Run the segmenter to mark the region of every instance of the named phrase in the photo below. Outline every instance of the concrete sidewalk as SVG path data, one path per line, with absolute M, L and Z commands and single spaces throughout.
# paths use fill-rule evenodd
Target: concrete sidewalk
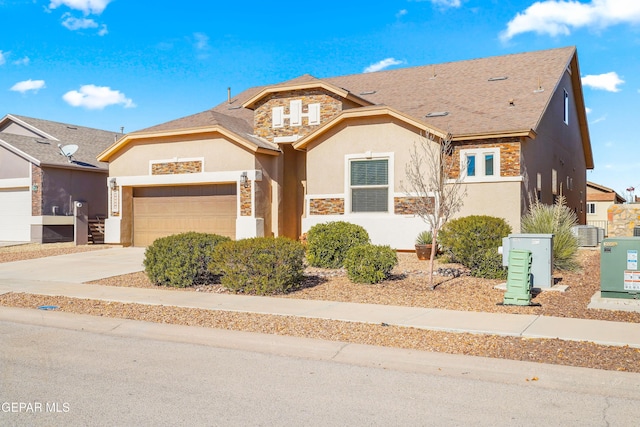
M 587 341 L 605 345 L 626 346 L 640 348 L 640 324 L 540 316 L 444 310 L 431 308 L 408 307 L 266 297 L 175 291 L 163 289 L 150 289 L 117 287 L 83 284 L 83 282 L 142 270 L 143 248 L 111 248 L 105 250 L 16 262 L 0 264 L 0 294 L 8 292 L 21 292 L 45 295 L 59 295 L 78 298 L 119 302 L 256 313 L 326 319 L 375 324 L 385 324 L 439 331 L 462 332 L 531 338 L 559 338 L 564 340 Z

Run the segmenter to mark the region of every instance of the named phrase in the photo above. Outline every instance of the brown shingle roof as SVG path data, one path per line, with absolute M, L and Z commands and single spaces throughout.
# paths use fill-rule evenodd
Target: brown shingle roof
M 35 128 L 54 138 L 26 136 L 0 132 L 0 140 L 36 160 L 40 165 L 59 166 L 76 168 L 94 168 L 104 170 L 108 170 L 108 164 L 95 161 L 97 155 L 107 147 L 111 145 L 120 134 L 112 132 L 91 128 L 16 115 L 6 115 L 3 121 L 12 121 L 14 118 Z M 62 146 L 73 144 L 78 146 L 78 150 L 73 155 L 73 162 L 69 162 L 68 158 L 61 154 L 58 144 Z
M 213 119 L 208 112 L 221 114 L 214 119 L 221 125 L 232 123 L 221 117 L 232 117 L 245 121 L 247 129 L 253 125 L 253 111 L 239 107 L 266 88 L 288 86 L 316 81 L 323 81 L 340 88 L 377 105 L 386 105 L 437 128 L 448 131 L 455 136 L 497 134 L 535 130 L 556 87 L 576 52 L 575 47 L 561 48 L 446 63 L 319 79 L 306 74 L 294 79 L 271 86 L 254 87 L 240 93 L 227 102 L 222 103 L 210 110 L 150 128 L 144 130 L 173 129 L 200 124 Z M 447 112 L 444 116 L 426 117 L 428 113 Z

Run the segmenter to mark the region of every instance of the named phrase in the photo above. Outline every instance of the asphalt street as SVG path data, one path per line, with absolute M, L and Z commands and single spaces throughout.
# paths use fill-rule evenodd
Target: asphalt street
M 318 426 L 370 425 L 381 426 L 417 425 L 533 426 L 546 425 L 577 426 L 634 425 L 640 400 L 637 375 L 605 371 L 440 354 L 293 338 L 167 325 L 48 312 L 30 324 L 0 320 L 0 426 L 50 425 L 83 426 L 121 425 Z

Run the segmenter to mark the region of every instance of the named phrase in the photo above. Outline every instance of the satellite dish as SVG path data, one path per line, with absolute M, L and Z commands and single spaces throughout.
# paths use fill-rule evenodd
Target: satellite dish
M 61 154 L 67 157 L 70 163 L 72 157 L 77 151 L 79 147 L 77 146 L 79 145 L 71 144 L 63 146 L 60 144 L 58 144 Z

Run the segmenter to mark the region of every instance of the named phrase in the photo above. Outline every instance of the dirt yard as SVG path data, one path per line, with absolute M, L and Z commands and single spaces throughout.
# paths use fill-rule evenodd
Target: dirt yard
M 148 321 L 296 336 L 432 351 L 588 367 L 592 368 L 639 372 L 640 349 L 602 346 L 586 342 L 570 342 L 558 340 L 526 339 L 485 335 L 428 331 L 410 328 L 283 316 L 276 316 L 118 303 L 24 294 L 0 295 L 0 305 L 33 308 L 42 305 L 58 305 L 61 311 Z M 441 308 L 446 309 L 583 318 L 640 323 L 640 313 L 587 309 L 588 301 L 599 288 L 599 252 L 595 250 L 580 251 L 582 270 L 570 273 L 555 273 L 556 283 L 569 286 L 565 292 L 546 291 L 534 296 L 533 301 L 541 305 L 537 307 L 501 306 L 504 291 L 493 288 L 502 281 L 477 279 L 465 275 L 456 278 L 441 275 L 437 276 L 438 285 L 434 291 L 428 288 L 428 261 L 418 261 L 414 253 L 398 253 L 400 263 L 390 279 L 378 285 L 361 285 L 350 283 L 343 271 L 307 268 L 304 288 L 281 298 L 315 299 Z M 7 262 L 39 256 L 48 256 L 84 250 L 100 249 L 105 246 L 77 247 L 65 244 L 51 245 L 27 245 L 20 247 L 0 248 L 0 262 Z M 158 288 L 148 281 L 143 272 L 101 280 L 95 283 L 112 286 L 133 286 Z M 187 290 L 166 289 L 166 292 L 227 292 L 218 285 L 209 285 Z M 460 266 L 437 265 L 436 268 L 457 268 Z

